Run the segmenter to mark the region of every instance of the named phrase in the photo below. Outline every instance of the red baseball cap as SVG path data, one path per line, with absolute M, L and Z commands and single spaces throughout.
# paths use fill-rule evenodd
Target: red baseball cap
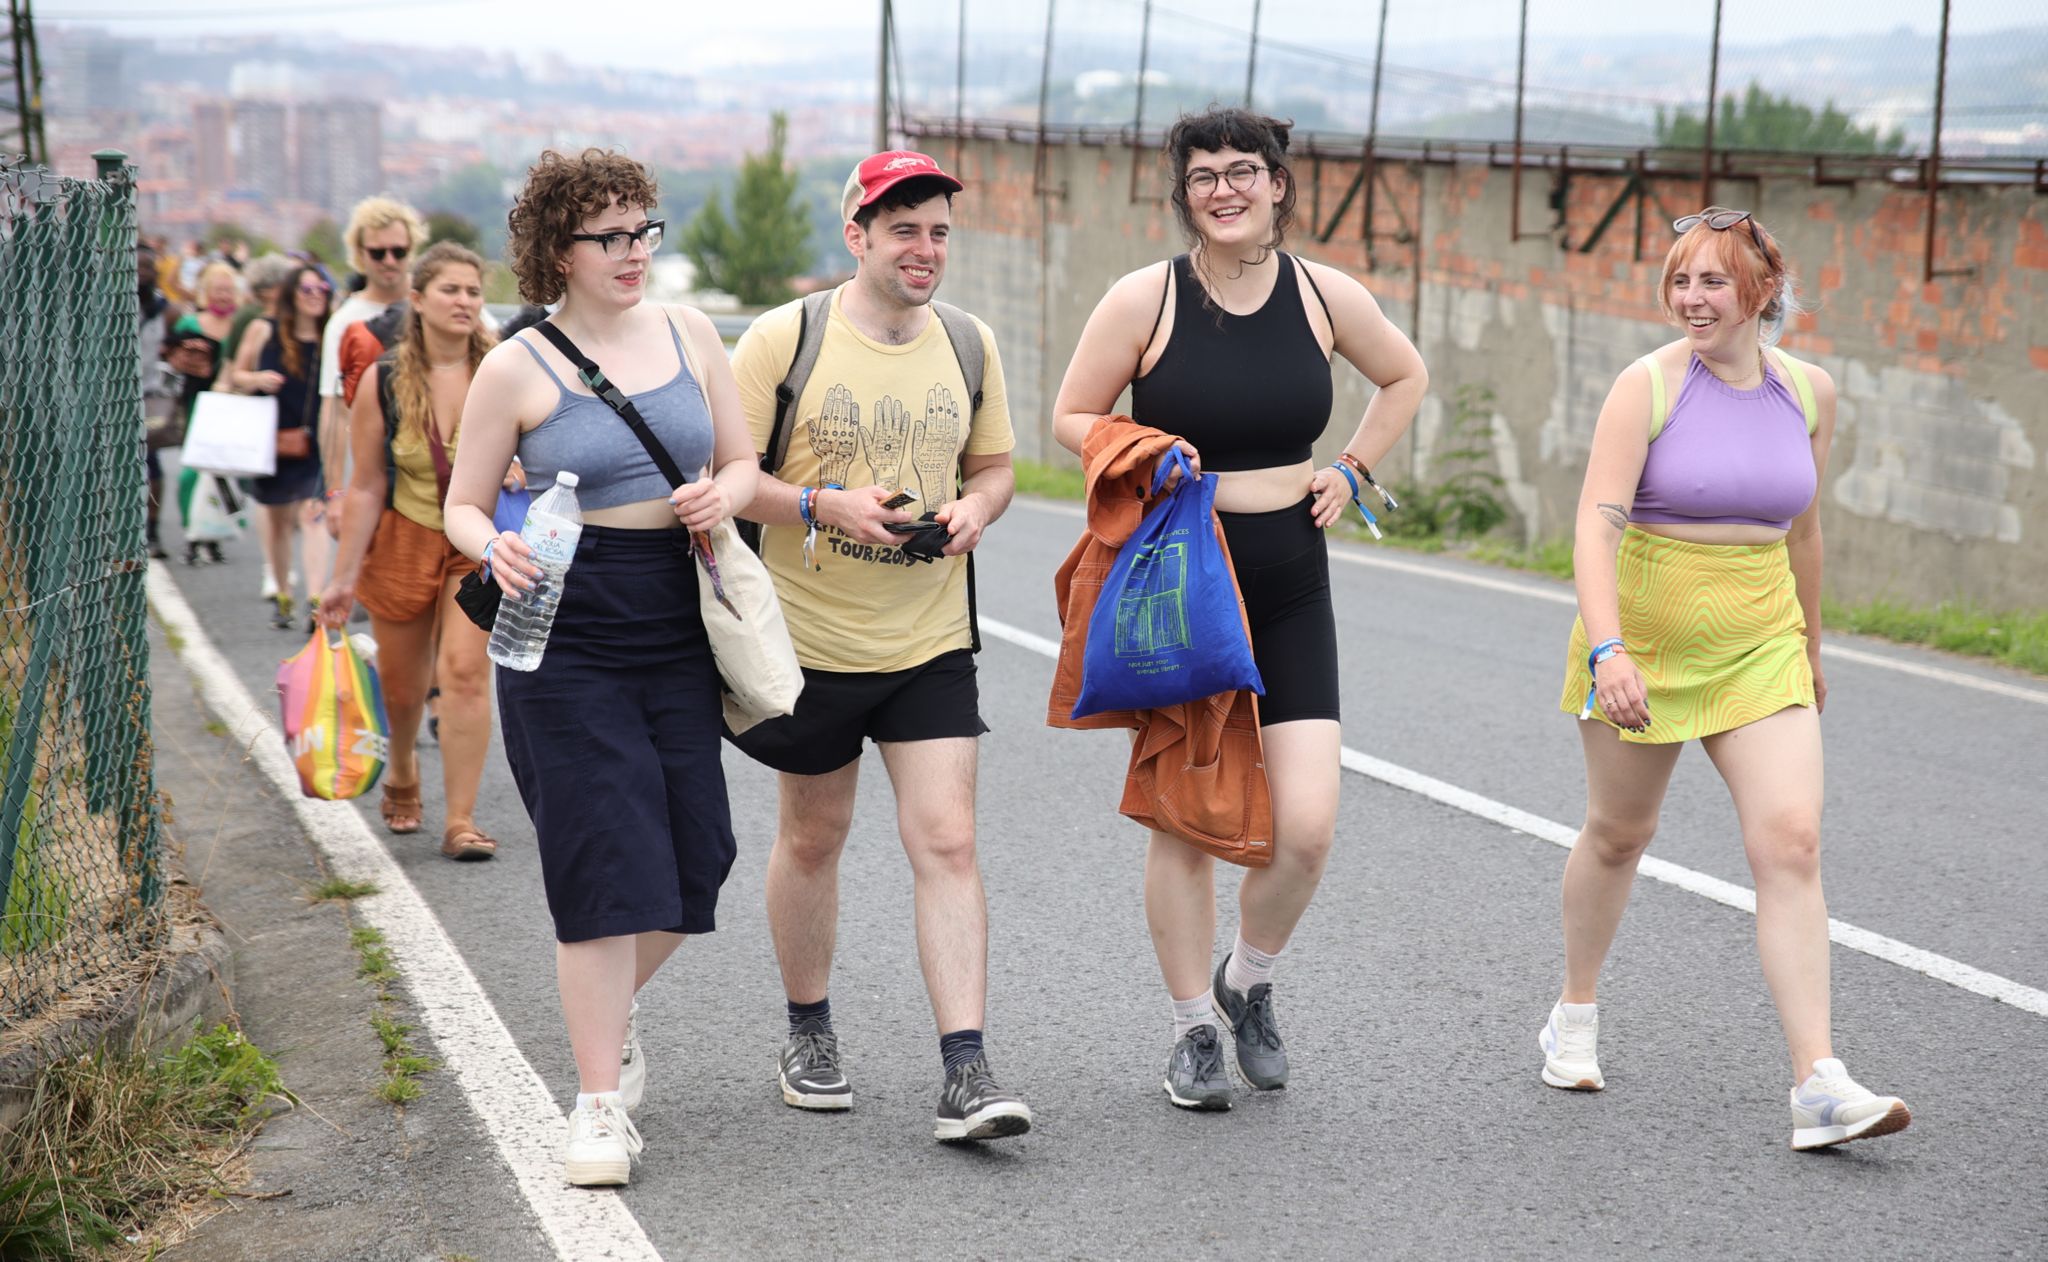
M 850 223 L 859 209 L 872 203 L 891 188 L 905 180 L 923 177 L 935 178 L 950 186 L 952 192 L 965 188 L 962 182 L 942 170 L 931 156 L 911 151 L 887 151 L 872 155 L 859 163 L 848 178 L 842 194 L 842 219 Z

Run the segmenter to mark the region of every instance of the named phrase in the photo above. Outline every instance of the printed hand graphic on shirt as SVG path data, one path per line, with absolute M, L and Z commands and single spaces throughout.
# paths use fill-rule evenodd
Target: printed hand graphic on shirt
M 928 392 L 924 417 L 914 428 L 913 465 L 917 473 L 924 505 L 928 509 L 936 509 L 953 498 L 960 430 L 959 409 L 950 391 L 941 385 Z
M 860 443 L 859 409 L 849 389 L 842 385 L 833 385 L 827 390 L 820 412 L 807 421 L 809 439 L 820 465 L 819 483 L 844 485 Z
M 900 487 L 901 465 L 913 426 L 909 409 L 901 402 L 889 396 L 885 396 L 876 403 L 873 426 L 862 431 L 866 447 L 866 457 L 874 476 L 875 483 L 893 492 Z

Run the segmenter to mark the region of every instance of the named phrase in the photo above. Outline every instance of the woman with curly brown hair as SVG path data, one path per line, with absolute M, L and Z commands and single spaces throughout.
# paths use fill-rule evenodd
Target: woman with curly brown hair
M 444 532 L 442 506 L 461 439 L 463 407 L 473 375 L 496 340 L 483 326 L 482 258 L 459 244 L 443 241 L 429 248 L 414 265 L 410 303 L 398 343 L 365 372 L 351 411 L 353 473 L 334 576 L 320 600 L 321 622 L 341 630 L 357 599 L 370 611 L 392 736 L 381 809 L 389 831 L 406 835 L 420 829 L 422 812 L 416 744 L 429 681 L 438 678 L 445 815 L 441 851 L 451 859 L 489 859 L 497 843 L 474 825 L 474 812 L 490 734 L 488 636 L 461 614 L 454 601 L 455 588 L 477 566 L 450 544 Z
M 526 301 L 561 304 L 548 323 L 605 371 L 687 478 L 672 487 L 624 419 L 580 382 L 577 370 L 537 327 L 508 340 L 484 358 L 470 391 L 446 512 L 448 536 L 464 554 L 483 562 L 508 599 L 520 599 L 542 573 L 518 531 L 496 531 L 490 511 L 515 453 L 537 494 L 572 472 L 585 523 L 539 668 L 496 673 L 506 754 L 534 827 L 556 936 L 558 983 L 580 1081 L 564 1165 L 573 1185 L 625 1184 L 642 1144 L 627 1114 L 644 1090 L 645 1066 L 632 1025 L 633 996 L 688 935 L 712 932 L 718 893 L 735 855 L 720 754 L 721 684 L 700 618 L 689 532 L 706 530 L 751 502 L 757 474 L 755 455 L 720 338 L 702 312 L 642 302 L 663 225 L 653 218 L 657 187 L 638 162 L 592 148 L 575 157 L 549 152 L 532 168 L 510 215 L 508 251 Z
M 1163 1087 L 1171 1103 L 1187 1109 L 1221 1110 L 1232 1103 L 1217 1027 L 1230 1024 L 1239 1071 L 1255 1089 L 1284 1087 L 1290 1068 L 1273 1012 L 1274 967 L 1316 890 L 1333 842 L 1340 776 L 1338 652 L 1323 531 L 1337 521 L 1367 467 L 1381 460 L 1409 425 L 1428 385 L 1422 358 L 1359 282 L 1342 271 L 1280 252 L 1297 196 L 1286 162 L 1289 124 L 1232 107 L 1181 118 L 1167 134 L 1170 198 L 1190 251 L 1116 281 L 1089 319 L 1055 402 L 1055 436 L 1077 454 L 1096 425 L 1128 423 L 1106 417 L 1128 386 L 1136 424 L 1177 436 L 1198 475 L 1218 477 L 1215 502 L 1249 620 L 1254 658 L 1265 689 L 1257 710 L 1274 827 L 1271 864 L 1248 872 L 1239 886 L 1239 929 L 1231 951 L 1211 973 L 1216 917 L 1213 857 L 1165 832 L 1152 833 L 1144 872 L 1147 917 L 1174 1014 L 1175 1036 Z M 1334 464 L 1317 469 L 1311 451 L 1331 420 L 1331 353 L 1347 359 L 1379 388 Z
M 268 540 L 266 551 L 276 588 L 272 625 L 283 630 L 293 626 L 292 539 L 296 531 L 302 552 L 302 570 L 309 584 L 326 571 L 331 549 L 322 521 L 324 475 L 318 441 L 317 387 L 321 340 L 330 314 L 332 285 L 317 267 L 302 264 L 279 289 L 269 318 L 253 320 L 237 350 L 230 382 L 238 393 L 275 395 L 278 403 L 275 474 L 254 480 L 253 491 Z

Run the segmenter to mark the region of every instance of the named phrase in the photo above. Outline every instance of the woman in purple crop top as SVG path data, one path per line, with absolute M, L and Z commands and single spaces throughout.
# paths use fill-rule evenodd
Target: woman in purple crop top
M 1596 985 L 1680 750 L 1697 736 L 1733 796 L 1755 884 L 1759 955 L 1793 1059 L 1792 1148 L 1806 1150 L 1897 1132 L 1911 1121 L 1906 1104 L 1855 1084 L 1831 1048 L 1828 921 L 1818 861 L 1822 789 L 1820 618 L 1821 540 L 1818 493 L 1834 428 L 1836 392 L 1827 374 L 1777 351 L 1773 344 L 1795 302 L 1791 280 L 1775 240 L 1748 213 L 1715 207 L 1681 219 L 1659 283 L 1658 307 L 1684 334 L 1621 372 L 1598 418 L 1577 516 L 1574 566 L 1580 618 L 1573 631 L 1561 708 L 1577 716 L 1587 765 L 1588 813 L 1563 879 L 1565 985 L 1540 1036 L 1545 1084 L 1567 1090 L 1598 1091 Z

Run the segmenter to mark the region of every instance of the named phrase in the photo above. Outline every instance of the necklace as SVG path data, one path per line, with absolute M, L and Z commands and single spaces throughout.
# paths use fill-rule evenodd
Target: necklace
M 1724 384 L 1736 389 L 1752 389 L 1756 386 L 1745 385 L 1749 375 L 1746 371 L 1741 377 L 1733 379 L 1723 376 L 1715 370 L 1713 364 L 1702 356 L 1701 361 L 1708 371 Z M 1757 385 L 1761 385 L 1767 376 L 1763 349 L 1760 343 L 1757 348 L 1756 374 L 1758 378 Z

